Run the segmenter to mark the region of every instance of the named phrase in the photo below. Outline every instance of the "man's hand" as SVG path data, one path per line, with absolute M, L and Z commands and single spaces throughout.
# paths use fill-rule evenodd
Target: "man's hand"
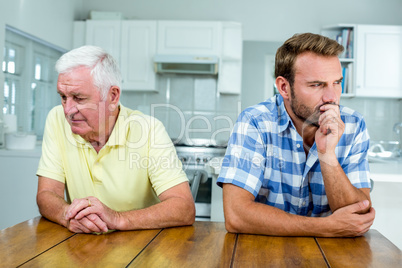
M 320 117 L 318 122 L 320 126 L 316 132 L 315 136 L 315 140 L 317 148 L 319 155 L 324 156 L 334 156 L 336 147 L 345 129 L 345 123 L 341 120 L 339 106 L 335 104 L 326 104 L 322 106 L 321 105 L 320 109 L 322 113 Z
M 66 209 L 65 214 L 65 219 L 67 222 L 67 227 L 70 231 L 78 233 L 106 232 L 110 229 L 114 229 L 109 227 L 105 221 L 103 221 L 99 215 L 95 213 L 89 213 L 88 209 L 94 207 L 96 202 L 98 207 L 105 207 L 97 198 L 93 197 L 87 197 L 89 198 L 75 199 L 70 206 Z M 76 216 L 80 213 L 80 217 Z M 86 212 L 82 214 L 81 212 Z
M 369 200 L 365 200 L 360 202 L 346 206 L 335 211 L 332 215 L 328 216 L 328 220 L 331 222 L 327 224 L 331 229 L 328 236 L 345 237 L 351 237 L 360 236 L 367 232 L 370 228 L 374 221 L 375 215 L 375 210 L 371 207 L 368 213 L 364 214 L 358 214 L 369 206 Z
M 107 232 L 109 230 L 117 229 L 119 216 L 118 212 L 115 211 L 106 206 L 95 197 L 89 197 L 81 199 L 75 199 L 65 212 L 65 219 L 70 222 L 69 229 L 72 223 L 74 228 L 87 233 L 86 229 L 90 231 L 87 232 Z
M 103 233 L 108 231 L 107 225 L 100 219 L 98 215 L 94 214 L 92 214 L 79 220 L 74 219 L 67 220 L 67 227 L 71 232 L 78 233 Z

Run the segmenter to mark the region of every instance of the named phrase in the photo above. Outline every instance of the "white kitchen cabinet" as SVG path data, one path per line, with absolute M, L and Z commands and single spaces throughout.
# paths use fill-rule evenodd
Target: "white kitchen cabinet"
M 0 204 L 0 230 L 14 225 L 40 215 L 36 202 L 37 185 L 38 181 L 36 174 L 41 152 L 39 146 L 34 150 L 24 151 L 0 150 L 0 169 L 2 173 L 0 177 Z
M 178 55 L 211 55 L 219 57 L 219 67 L 217 91 L 222 94 L 240 94 L 241 90 L 242 52 L 242 29 L 240 23 L 231 22 L 209 21 L 158 21 L 158 37 L 157 54 Z
M 240 94 L 241 90 L 242 64 L 242 29 L 240 23 L 230 22 L 222 22 L 222 46 L 218 78 L 218 92 L 222 94 Z
M 75 23 L 76 30 L 74 44 L 79 44 L 82 32 L 86 31 L 85 43 L 99 46 L 104 48 L 119 61 L 123 78 L 122 90 L 152 91 L 156 90 L 155 82 L 156 78 L 153 66 L 153 58 L 155 54 L 166 55 L 217 56 L 219 60 L 219 67 L 217 89 L 220 94 L 241 94 L 242 48 L 242 32 L 241 23 L 213 21 L 141 21 L 133 20 L 113 21 L 87 20 L 85 27 L 79 22 Z
M 179 55 L 219 55 L 221 50 L 221 22 L 213 21 L 158 21 L 158 39 L 157 52 L 158 54 Z
M 402 26 L 366 25 L 357 25 L 357 48 L 356 61 L 357 65 L 356 82 L 356 96 L 371 97 L 381 97 L 402 98 Z
M 370 194 L 373 207 L 376 211 L 375 219 L 372 228 L 377 230 L 402 250 L 402 230 L 401 226 L 402 218 L 402 214 L 397 212 L 401 211 L 402 199 L 402 160 L 398 161 L 370 162 L 370 175 L 372 180 L 374 181 L 373 188 Z
M 153 67 L 153 59 L 156 49 L 156 28 L 157 26 L 156 21 L 123 21 L 121 31 L 121 44 L 120 65 L 122 70 L 123 88 L 128 89 L 155 90 L 155 73 Z
M 156 49 L 156 21 L 146 21 L 120 20 L 116 21 L 110 20 L 105 21 L 99 20 L 86 20 L 86 36 L 85 43 L 88 45 L 95 45 L 103 48 L 113 56 L 119 63 L 122 75 L 122 90 L 133 91 L 155 91 L 155 73 L 153 67 L 153 59 Z
M 121 32 L 121 20 L 116 21 L 108 20 L 109 21 L 93 20 L 86 20 L 86 45 L 93 45 L 101 47 L 109 53 L 119 62 L 120 60 L 120 54 Z

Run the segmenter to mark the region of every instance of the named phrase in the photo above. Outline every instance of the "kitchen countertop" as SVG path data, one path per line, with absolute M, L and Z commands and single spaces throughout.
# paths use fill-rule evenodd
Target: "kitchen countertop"
M 377 162 L 369 163 L 370 167 L 370 169 L 371 179 L 376 182 L 376 181 L 381 182 L 398 182 L 402 183 L 402 161 L 400 160 L 401 161 L 397 161 L 381 162 L 383 163 Z
M 1 156 L 12 157 L 23 157 L 34 158 L 39 157 L 41 156 L 42 144 L 40 140 L 36 145 L 34 149 L 30 150 L 10 150 L 3 148 L 4 149 L 0 149 L 0 158 Z
M 402 182 L 402 158 L 400 161 L 378 162 L 370 162 L 370 169 L 371 177 L 374 181 L 389 182 Z M 41 142 L 38 142 L 34 150 L 14 150 L 0 149 L 0 156 L 15 157 L 24 157 L 33 158 L 41 156 Z M 213 174 L 219 174 L 222 158 L 215 158 L 210 161 L 207 166 L 211 169 L 209 171 Z

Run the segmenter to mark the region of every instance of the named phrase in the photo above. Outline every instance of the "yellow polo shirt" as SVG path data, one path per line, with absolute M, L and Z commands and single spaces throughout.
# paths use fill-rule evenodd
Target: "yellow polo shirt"
M 64 116 L 62 106 L 57 106 L 50 111 L 46 121 L 42 149 L 42 154 L 37 172 L 37 176 L 42 176 L 65 183 L 69 200 L 90 196 L 94 196 L 109 207 L 118 211 L 124 211 L 148 207 L 159 202 L 158 195 L 170 188 L 183 182 L 188 181 L 174 147 L 164 127 L 160 121 L 153 117 L 145 115 L 138 111 L 134 111 L 120 105 L 120 112 L 114 128 L 108 141 L 98 154 L 89 142 L 84 140 L 81 136 L 73 134 L 69 125 Z

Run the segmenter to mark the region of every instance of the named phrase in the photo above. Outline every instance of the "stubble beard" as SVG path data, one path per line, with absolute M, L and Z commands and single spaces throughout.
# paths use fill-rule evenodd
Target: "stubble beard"
M 313 126 L 319 128 L 319 126 L 318 122 L 320 114 L 319 109 L 319 107 L 313 109 L 299 102 L 299 101 L 295 96 L 294 89 L 291 85 L 290 89 L 292 100 L 290 103 L 290 108 L 291 106 L 292 111 L 297 118 L 301 120 L 304 124 Z

